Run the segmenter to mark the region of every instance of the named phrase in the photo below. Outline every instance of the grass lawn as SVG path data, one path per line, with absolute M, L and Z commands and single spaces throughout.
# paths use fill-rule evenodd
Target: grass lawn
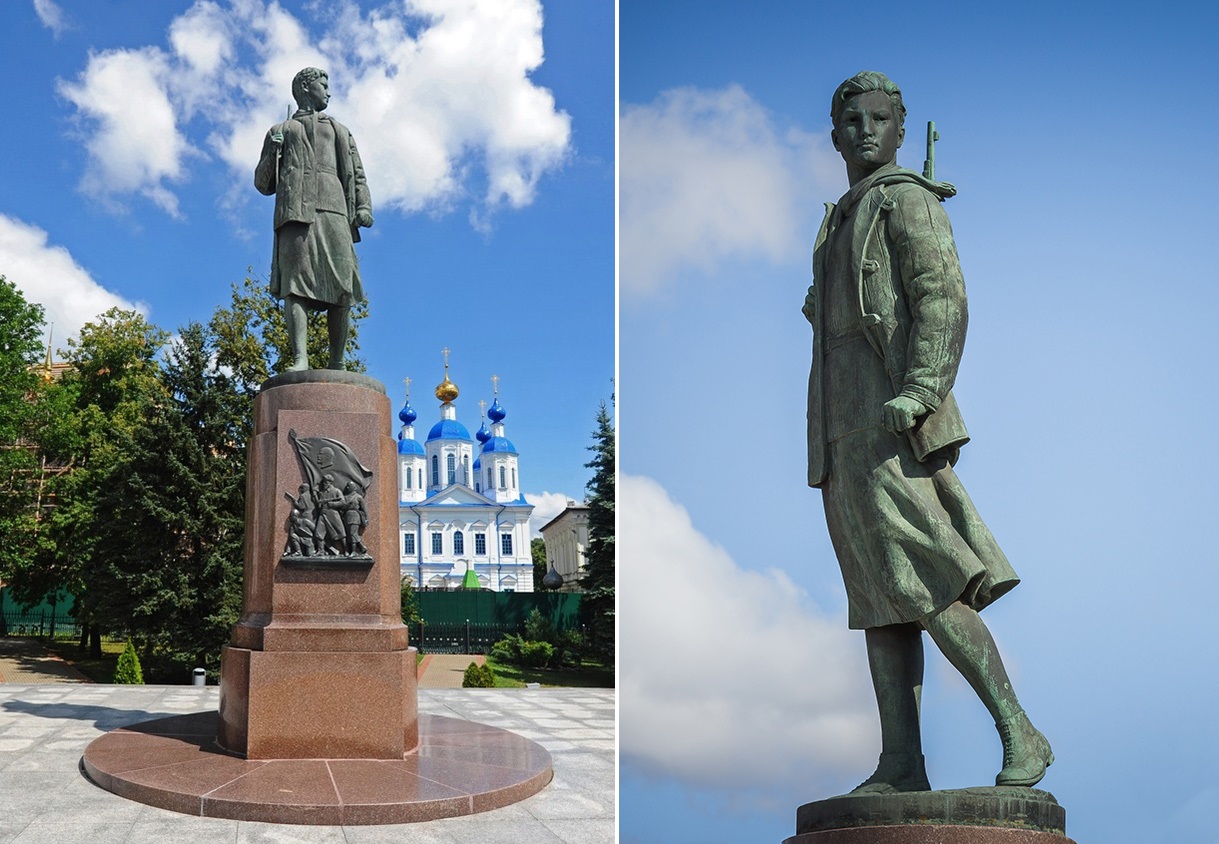
M 113 684 L 113 677 L 118 657 L 126 647 L 124 642 L 102 642 L 103 656 L 99 659 L 90 658 L 79 649 L 77 640 L 53 640 L 48 639 L 41 641 L 46 649 L 64 659 L 96 683 Z
M 613 669 L 594 662 L 585 660 L 577 667 L 558 670 L 525 668 L 499 662 L 488 656 L 486 664 L 490 665 L 496 677 L 496 686 L 502 688 L 522 688 L 528 683 L 538 683 L 545 687 L 587 687 L 612 688 L 616 685 Z

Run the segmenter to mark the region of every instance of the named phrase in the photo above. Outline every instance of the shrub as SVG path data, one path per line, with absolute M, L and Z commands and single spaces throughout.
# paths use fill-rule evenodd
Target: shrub
M 525 633 L 524 638 L 535 642 L 543 642 L 556 643 L 557 633 L 555 626 L 551 619 L 544 615 L 536 608 L 529 613 L 524 626 Z
M 497 661 L 509 664 L 519 664 L 521 648 L 523 641 L 518 634 L 508 634 L 493 645 L 489 655 Z
M 464 672 L 462 684 L 463 688 L 495 688 L 495 676 L 489 665 L 479 665 L 475 662 L 471 662 Z
M 533 668 L 542 668 L 547 666 L 554 654 L 555 648 L 549 642 L 539 641 L 527 641 L 521 643 L 519 661 L 521 665 Z
M 138 656 L 132 642 L 129 639 L 122 654 L 119 656 L 114 674 L 114 684 L 143 684 L 144 680 Z

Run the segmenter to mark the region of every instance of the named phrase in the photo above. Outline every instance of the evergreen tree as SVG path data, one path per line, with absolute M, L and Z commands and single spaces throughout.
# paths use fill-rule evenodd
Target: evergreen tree
M 581 620 L 587 630 L 590 649 L 608 664 L 613 664 L 615 643 L 615 568 L 616 564 L 615 521 L 616 436 L 607 406 L 602 402 L 597 417 L 597 428 L 592 434 L 594 441 L 589 448 L 594 454 L 593 459 L 585 465 L 593 470 L 593 476 L 586 486 L 587 494 L 589 537 L 586 558 L 586 572 L 582 581 L 584 592 L 580 607 Z
M 533 569 L 533 587 L 535 592 L 541 592 L 546 591 L 542 581 L 548 571 L 544 538 L 536 537 L 531 540 L 530 544 Z
M 159 378 L 164 392 L 146 407 L 145 424 L 134 430 L 109 482 L 99 491 L 99 505 L 111 516 L 99 525 L 95 555 L 100 564 L 94 588 L 102 616 L 112 627 L 122 623 L 156 658 L 149 670 L 168 674 L 193 665 L 214 667 L 240 609 L 245 453 L 249 420 L 241 411 L 243 404 L 228 375 L 212 364 L 212 339 L 201 325 L 194 322 L 183 329 L 177 342 L 167 350 Z

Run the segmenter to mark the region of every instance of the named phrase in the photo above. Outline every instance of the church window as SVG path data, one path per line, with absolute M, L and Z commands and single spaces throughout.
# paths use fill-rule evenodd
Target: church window
M 512 488 L 516 489 L 517 485 L 517 480 L 516 469 L 514 466 L 511 471 L 512 479 Z
M 487 552 L 486 549 L 486 534 L 482 532 L 478 532 L 474 534 L 475 544 L 475 554 L 478 556 L 485 556 Z
M 434 532 L 431 534 L 432 554 L 438 556 L 443 553 L 442 540 L 442 534 L 439 532 Z
M 406 489 L 413 489 L 413 472 L 408 468 L 405 473 L 405 483 Z
M 455 531 L 453 537 L 453 546 L 455 555 L 464 555 L 464 536 L 462 531 Z
M 513 550 L 512 535 L 509 533 L 505 533 L 501 535 L 501 550 L 504 555 L 513 555 Z
M 469 455 L 463 455 L 462 466 L 462 474 L 463 472 L 462 483 L 468 487 L 470 483 Z
M 423 480 L 423 472 L 422 468 L 418 468 L 418 487 L 422 490 L 424 485 Z
M 506 488 L 506 478 L 505 467 L 501 465 L 499 468 L 499 488 L 502 489 Z
M 493 472 L 491 467 L 488 467 L 486 471 L 486 485 L 489 490 L 493 487 Z
M 404 534 L 404 554 L 408 556 L 415 556 L 415 535 L 413 532 Z
M 439 467 L 438 456 L 434 454 L 432 457 L 432 486 L 439 486 Z
M 456 461 L 454 453 L 448 454 L 446 459 L 447 479 L 447 483 L 452 486 L 456 481 Z

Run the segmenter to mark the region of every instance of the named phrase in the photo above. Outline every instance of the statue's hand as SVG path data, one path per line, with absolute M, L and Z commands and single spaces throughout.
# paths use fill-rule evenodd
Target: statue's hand
M 282 146 L 284 138 L 282 124 L 274 127 L 269 136 L 272 143 L 276 146 Z
M 358 210 L 355 215 L 356 226 L 368 228 L 373 226 L 374 220 L 371 212 L 364 210 Z
M 927 407 L 917 400 L 900 395 L 885 403 L 883 407 L 883 423 L 885 428 L 893 434 L 898 434 L 912 427 L 916 419 L 927 412 Z
M 815 308 L 814 287 L 810 286 L 803 306 L 802 311 L 806 318 L 811 324 L 815 324 Z

